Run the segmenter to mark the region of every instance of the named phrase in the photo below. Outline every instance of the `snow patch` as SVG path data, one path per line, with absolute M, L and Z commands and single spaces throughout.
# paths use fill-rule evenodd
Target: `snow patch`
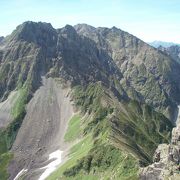
M 27 169 L 22 169 L 16 176 L 14 179 L 14 180 L 18 180 L 18 179 L 23 173 L 27 172 Z
M 180 105 L 178 105 L 178 113 L 176 122 L 176 126 L 178 126 L 179 123 L 180 125 Z
M 180 52 L 178 55 L 179 59 L 180 57 Z
M 54 159 L 55 159 L 55 160 L 51 162 L 46 166 L 39 169 L 46 169 L 40 177 L 39 180 L 45 180 L 52 172 L 56 170 L 58 165 L 62 162 L 62 156 L 61 158 L 63 151 L 59 150 L 58 150 L 54 152 L 49 155 L 49 160 Z

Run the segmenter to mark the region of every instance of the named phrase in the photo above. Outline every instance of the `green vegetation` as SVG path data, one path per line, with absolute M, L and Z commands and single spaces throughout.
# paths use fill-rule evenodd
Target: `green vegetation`
M 74 92 L 73 97 L 76 105 L 81 109 L 83 113 L 89 114 L 89 118 L 82 120 L 78 117 L 74 117 L 70 120 L 68 129 L 65 137 L 66 141 L 71 141 L 82 135 L 84 136 L 83 140 L 71 148 L 68 160 L 56 171 L 47 179 L 54 180 L 58 178 L 70 180 L 83 179 L 81 180 L 92 179 L 131 179 L 136 180 L 138 177 L 139 161 L 141 165 L 146 165 L 152 161 L 152 156 L 159 143 L 165 143 L 169 141 L 170 137 L 170 133 L 173 126 L 169 120 L 162 114 L 157 112 L 151 107 L 145 104 L 142 104 L 136 101 L 123 102 L 123 104 L 116 101 L 114 96 L 108 93 L 100 82 L 90 84 L 86 87 L 76 86 Z M 93 136 L 89 139 L 90 134 Z
M 136 160 L 131 156 L 123 153 L 118 149 L 110 145 L 102 144 L 104 145 L 98 145 L 93 148 L 88 154 L 88 155 L 84 157 L 80 160 L 78 162 L 74 167 L 69 168 L 63 173 L 65 177 L 70 178 L 79 177 L 80 175 L 83 176 L 88 173 L 89 174 L 90 174 L 92 178 L 94 175 L 94 178 L 98 179 L 100 179 L 96 177 L 100 177 L 103 179 L 109 179 L 113 177 L 113 179 L 125 179 L 129 178 L 138 179 L 137 174 L 138 169 Z M 83 178 L 81 179 L 86 179 L 86 176 Z
M 8 131 L 7 136 L 7 145 L 8 149 L 10 149 L 12 144 L 14 141 L 16 137 L 18 131 L 22 123 L 24 117 L 26 113 L 25 106 L 27 102 L 28 98 L 28 90 L 27 88 L 23 88 L 19 90 L 19 97 L 17 99 L 11 112 L 14 120 L 7 129 L 6 131 Z
M 73 116 L 70 120 L 68 125 L 68 129 L 67 130 L 64 138 L 66 142 L 72 141 L 78 138 L 80 134 L 80 131 L 81 119 L 79 114 L 77 114 Z
M 106 117 L 110 114 L 112 114 L 114 110 L 112 106 L 106 101 L 106 97 L 108 96 L 105 91 L 101 83 L 100 82 L 94 83 L 93 83 L 86 87 L 76 86 L 74 89 L 74 93 L 73 95 L 76 106 L 80 107 L 83 113 L 93 114 L 93 118 L 89 119 L 86 119 L 88 120 L 84 122 L 83 127 L 84 127 L 83 134 L 87 134 L 93 132 L 93 136 L 94 138 L 98 136 L 99 134 L 103 132 L 103 133 L 106 132 L 109 127 L 107 124 Z
M 149 164 L 152 160 L 153 154 L 159 143 L 168 143 L 170 139 L 171 134 L 170 133 L 173 127 L 171 122 L 162 114 L 157 112 L 147 105 L 138 103 L 137 101 L 130 101 L 125 107 L 124 111 L 117 111 L 115 116 L 111 119 L 112 125 L 112 132 L 111 138 L 116 144 L 120 149 L 124 147 L 135 154 L 138 158 L 142 160 L 142 163 Z
M 84 136 L 83 140 L 82 140 L 71 148 L 69 155 L 69 159 L 57 170 L 47 179 L 50 180 L 54 180 L 58 178 L 63 179 L 83 179 L 81 180 L 89 179 L 91 180 L 100 178 L 105 179 L 110 179 L 112 176 L 115 179 L 126 179 L 130 178 L 137 179 L 138 161 L 130 155 L 128 155 L 112 145 L 110 145 L 108 139 L 111 128 L 108 120 L 108 116 L 114 112 L 114 108 L 108 104 L 105 98 L 107 95 L 104 90 L 102 85 L 100 83 L 92 84 L 82 90 L 79 86 L 75 88 L 74 98 L 77 106 L 81 107 L 84 113 L 88 112 L 92 118 L 84 119 L 81 123 L 82 132 Z M 70 137 L 68 140 L 72 141 L 73 135 L 77 138 L 76 133 L 79 132 L 80 118 L 74 117 L 70 120 L 68 129 L 65 138 Z
M 77 85 L 74 89 L 74 92 L 73 97 L 75 102 L 78 107 L 80 107 L 82 112 L 84 113 L 88 112 L 90 114 L 92 112 L 97 112 L 101 106 L 101 98 L 104 96 L 105 92 L 100 82 L 96 83 L 92 83 L 86 87 L 78 86 Z
M 5 81 L 5 80 L 8 76 L 8 74 L 11 68 L 11 63 L 5 63 L 1 66 L 0 73 L 0 80 L 1 82 Z
M 18 97 L 15 102 L 11 112 L 12 115 L 14 120 L 10 123 L 6 129 L 1 129 L 0 132 L 0 163 L 0 167 L 2 163 L 3 168 L 0 168 L 0 174 L 4 175 L 1 177 L 6 177 L 8 176 L 6 171 L 7 171 L 6 167 L 7 167 L 9 162 L 12 157 L 8 152 L 10 150 L 15 139 L 19 129 L 21 125 L 26 112 L 25 107 L 26 104 L 28 100 L 28 89 L 25 87 L 23 87 L 19 90 Z M 2 180 L 6 179 L 8 178 L 5 178 Z M 5 165 L 7 166 L 4 166 Z
M 84 129 L 84 134 L 88 134 L 89 132 L 93 132 L 93 138 L 97 137 L 99 134 L 107 132 L 112 132 L 111 139 L 116 144 L 117 138 L 119 143 L 118 147 L 121 149 L 129 149 L 132 154 L 133 151 L 137 151 L 136 155 L 139 159 L 143 159 L 146 163 L 150 163 L 152 160 L 152 156 L 158 144 L 163 143 L 167 143 L 170 139 L 170 133 L 173 127 L 172 123 L 162 114 L 157 112 L 147 105 L 138 103 L 137 101 L 132 101 L 132 100 L 127 103 L 119 104 L 115 104 L 114 96 L 109 96 L 102 84 L 100 82 L 91 84 L 85 88 L 78 86 L 75 88 L 74 97 L 76 105 L 80 107 L 83 111 L 94 115 L 94 118 L 86 123 L 87 124 Z M 108 116 L 111 116 L 110 122 Z M 123 106 L 124 110 L 119 107 Z M 112 122 L 111 125 L 107 123 Z
M 14 141 L 17 134 L 19 127 L 20 129 L 21 124 L 26 112 L 25 109 L 25 105 L 27 102 L 27 98 L 28 92 L 27 94 L 27 89 L 21 89 L 19 93 L 18 92 L 18 97 L 15 102 L 11 112 L 14 120 L 10 123 L 6 129 L 4 129 L 0 130 L 0 145 L 1 143 L 0 150 L 0 154 L 4 153 L 11 148 L 12 145 Z
M 6 152 L 7 151 L 7 147 L 5 139 L 5 132 L 4 131 L 0 129 L 0 155 Z
M 87 155 L 87 154 L 93 146 L 93 141 L 91 136 L 90 135 L 85 137 L 81 140 L 81 141 L 72 147 L 69 154 L 69 159 L 58 169 L 47 178 L 49 180 L 54 180 L 60 177 L 62 177 L 63 173 L 66 169 L 74 166 L 78 161 L 79 160 L 83 157 Z
M 64 179 L 72 180 L 75 179 L 80 179 L 84 180 L 88 179 L 92 180 L 96 180 L 100 177 L 103 179 L 110 179 L 112 176 L 115 179 L 124 179 L 133 178 L 134 180 L 138 179 L 137 175 L 138 169 L 138 165 L 137 167 L 138 162 L 130 155 L 128 155 L 111 145 L 106 144 L 108 143 L 99 144 L 100 141 L 96 141 L 95 140 L 93 144 L 93 138 L 90 136 L 86 136 L 78 143 L 71 148 L 69 155 L 69 159 L 58 169 L 47 178 L 47 180 Z
M 9 153 L 3 153 L 5 154 L 1 154 L 0 157 L 0 179 L 3 180 L 7 180 L 8 178 L 7 167 L 9 163 L 10 160 L 12 159 L 13 155 Z

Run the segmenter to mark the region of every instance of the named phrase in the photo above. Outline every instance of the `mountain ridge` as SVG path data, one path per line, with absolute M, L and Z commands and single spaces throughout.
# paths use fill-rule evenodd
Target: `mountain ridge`
M 159 41 L 155 40 L 157 41 L 149 42 L 147 43 L 156 48 L 158 48 L 160 46 L 162 46 L 166 48 L 170 47 L 171 46 L 176 46 L 174 45 L 180 46 L 180 44 L 178 43 L 169 42 Z
M 127 65 L 127 58 L 129 62 L 131 62 L 130 59 L 134 61 L 135 62 L 129 63 L 132 64 L 136 64 L 136 61 L 140 64 L 140 63 L 144 64 L 142 62 L 138 62 L 137 60 L 142 59 L 144 58 L 142 57 L 146 55 L 144 54 L 139 54 L 140 57 L 135 58 L 135 57 L 138 52 L 138 51 L 139 50 L 135 48 L 130 51 L 131 52 L 126 52 L 126 48 L 122 47 L 120 47 L 120 48 L 116 50 L 116 48 L 114 51 L 115 57 L 111 57 L 114 58 L 116 63 L 122 62 L 121 63 L 123 64 L 116 64 L 121 68 L 119 69 L 123 69 L 123 67 L 123 65 L 126 70 L 127 66 L 128 65 L 124 66 L 126 63 Z M 149 45 L 143 43 L 145 42 L 141 41 L 138 41 L 135 36 L 132 36 L 134 40 L 130 40 L 130 46 L 132 45 L 131 42 L 132 41 L 135 43 L 139 42 L 139 47 L 143 49 L 139 51 L 145 51 L 147 48 L 147 51 L 151 51 L 158 54 L 157 50 L 151 48 Z M 152 64 L 149 63 L 148 65 L 150 69 L 149 70 L 150 72 L 151 70 L 153 74 L 154 73 L 152 69 L 158 69 L 156 68 L 161 65 L 157 65 L 153 67 L 150 66 L 152 66 L 156 63 L 154 59 L 152 63 Z M 121 29 L 120 31 L 117 39 L 121 39 L 121 42 L 119 43 L 123 42 L 123 35 L 121 35 Z M 112 52 L 113 52 L 112 46 L 110 51 L 111 55 L 109 56 L 113 56 Z M 125 32 L 124 32 L 128 39 L 128 36 L 131 36 L 131 35 Z M 156 56 L 155 54 L 149 54 L 149 56 Z M 86 34 L 84 34 L 80 32 L 80 34 L 82 34 L 86 36 L 89 36 Z M 128 54 L 126 58 L 126 55 L 124 58 L 124 54 Z M 153 58 L 149 57 L 150 58 L 148 59 L 152 61 L 152 59 Z M 90 34 L 89 37 L 89 38 L 93 38 Z M 128 42 L 127 41 L 127 45 L 124 46 L 128 46 Z M 117 31 L 117 27 L 116 30 L 117 34 L 118 33 Z M 112 32 L 113 34 L 113 29 L 110 33 Z M 116 56 L 118 57 L 116 60 Z M 124 70 L 123 71 L 123 73 L 125 73 Z M 108 39 L 108 37 L 105 38 Z M 107 41 L 106 45 L 108 43 Z M 106 30 L 108 29 L 107 27 Z M 136 43 L 135 46 L 136 48 Z M 115 52 L 117 51 L 118 53 Z M 163 59 L 163 54 L 162 57 Z M 142 48 L 146 48 L 144 49 Z M 122 67 L 120 67 L 121 65 Z
M 78 110 L 82 116 L 87 116 L 86 119 L 80 118 L 81 125 L 79 127 L 80 136 L 79 141 L 90 141 L 91 148 L 83 152 L 84 155 L 79 157 L 73 164 L 58 175 L 60 177 L 77 177 L 81 175 L 85 177 L 86 171 L 92 176 L 94 171 L 96 176 L 103 175 L 100 168 L 105 167 L 108 171 L 112 168 L 116 169 L 121 162 L 120 158 L 115 164 L 116 157 L 126 157 L 126 151 L 129 159 L 135 166 L 126 165 L 129 170 L 127 174 L 121 175 L 120 171 L 113 175 L 117 178 L 130 177 L 129 172 L 132 169 L 132 177 L 137 178 L 137 171 L 139 164 L 146 165 L 151 162 L 153 154 L 158 144 L 170 141 L 170 134 L 175 122 L 177 115 L 177 105 L 180 101 L 178 97 L 180 89 L 178 82 L 180 75 L 180 65 L 168 56 L 126 32 L 116 28 L 94 28 L 88 25 L 66 26 L 59 29 L 55 29 L 48 23 L 25 22 L 21 25 L 10 35 L 5 38 L 0 46 L 0 96 L 2 102 L 9 97 L 10 93 L 15 90 L 21 94 L 10 112 L 12 119 L 5 129 L 0 130 L 1 136 L 0 143 L 3 144 L 4 149 L 0 150 L 0 157 L 10 152 L 14 154 L 14 158 L 10 159 L 7 165 L 9 168 L 10 179 L 12 179 L 23 169 L 29 169 L 22 175 L 29 179 L 32 177 L 36 179 L 40 176 L 42 164 L 46 164 L 46 159 L 51 150 L 48 148 L 49 144 L 44 136 L 49 133 L 47 137 L 58 138 L 58 134 L 52 134 L 51 129 L 58 127 L 60 132 L 64 126 L 68 126 L 69 118 L 63 120 L 58 116 L 59 121 L 55 120 L 54 116 L 61 109 L 65 97 L 69 98 L 68 103 L 73 105 L 74 109 Z M 64 96 L 60 98 L 58 103 L 56 101 L 59 97 L 58 92 L 58 88 L 68 88 Z M 40 90 L 46 89 L 46 82 L 53 85 L 48 87 L 44 94 L 45 98 L 38 95 Z M 34 134 L 30 130 L 26 135 L 27 122 L 27 118 L 29 123 L 29 127 L 34 127 Z M 39 146 L 36 146 L 32 154 L 30 144 L 37 145 L 36 139 L 39 140 Z M 44 117 L 36 112 L 48 112 L 49 106 L 51 110 L 50 116 L 45 113 Z M 37 131 L 42 124 L 44 131 L 40 136 Z M 57 141 L 52 147 L 56 145 L 57 148 L 61 148 L 61 143 Z M 23 143 L 28 143 L 24 146 L 22 158 L 19 153 L 23 147 Z M 65 150 L 65 154 L 70 153 L 71 145 Z M 19 143 L 23 137 L 26 137 L 26 142 Z M 44 159 L 39 159 L 37 154 L 41 154 Z M 34 117 L 32 120 L 29 114 L 31 112 Z M 53 104 L 59 104 L 53 109 Z M 38 124 L 36 130 L 34 123 Z M 95 163 L 98 158 L 99 165 Z M 42 99 L 38 104 L 38 98 Z M 100 156 L 96 156 L 98 150 Z M 57 174 L 53 175 L 58 179 Z M 65 122 L 63 127 L 61 122 Z M 111 154 L 109 151 L 116 152 Z M 4 176 L 8 177 L 7 172 Z M 17 151 L 15 147 L 18 144 Z M 77 149 L 75 152 L 79 153 Z

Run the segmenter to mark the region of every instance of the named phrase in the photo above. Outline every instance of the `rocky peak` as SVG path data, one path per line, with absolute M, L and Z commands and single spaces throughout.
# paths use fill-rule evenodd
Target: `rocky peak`
M 60 30 L 59 32 L 62 36 L 67 38 L 67 37 L 74 40 L 77 38 L 77 33 L 73 26 L 69 25 L 67 25 L 61 29 Z
M 100 80 L 107 83 L 110 75 L 117 73 L 118 78 L 119 76 L 118 71 L 116 67 L 114 66 L 113 61 L 106 51 L 100 51 L 97 47 L 95 42 L 89 38 L 85 36 L 83 36 L 77 33 L 75 29 L 77 28 L 84 27 L 89 27 L 86 25 L 78 25 L 74 27 L 70 26 L 71 25 L 67 25 L 63 28 L 58 30 L 58 41 L 57 46 L 58 52 L 61 52 L 62 60 L 62 62 L 65 72 L 66 70 L 76 84 L 81 82 L 86 83 L 90 81 L 93 82 Z
M 1 64 L 0 71 L 3 75 L 3 80 L 0 81 L 0 97 L 2 97 L 2 100 L 7 96 L 10 91 L 14 89 L 19 85 L 23 83 L 28 80 L 28 81 L 32 80 L 33 90 L 37 88 L 40 82 L 41 73 L 46 71 L 51 65 L 51 61 L 52 57 L 56 56 L 57 33 L 55 29 L 49 23 L 35 22 L 28 21 L 18 26 L 13 32 L 13 33 L 5 38 L 1 47 L 0 58 Z M 31 78 L 35 76 L 35 79 Z
M 159 180 L 170 179 L 179 179 L 180 177 L 180 132 L 180 123 L 178 123 L 177 126 L 178 127 L 173 128 L 172 133 L 171 143 L 169 144 L 160 144 L 156 150 L 153 158 L 154 163 L 146 167 L 141 169 L 140 175 L 140 179 L 143 180 L 148 180 L 155 179 Z M 179 120 L 180 118 L 178 114 L 177 120 L 178 118 L 177 122 L 179 122 Z
M 97 29 L 95 27 L 85 24 L 78 24 L 74 26 L 75 29 L 79 35 L 84 36 L 91 39 L 92 40 L 98 44 L 99 36 L 97 32 Z
M 40 45 L 51 44 L 56 41 L 57 37 L 57 35 L 56 31 L 52 26 L 50 23 L 46 23 L 40 22 L 36 23 L 36 22 L 27 21 L 22 24 L 18 26 L 17 26 L 16 30 L 14 30 L 12 34 L 6 39 L 9 41 L 20 41 L 18 40 L 25 41 L 31 43 L 36 43 L 34 44 Z
M 83 32 L 85 33 L 88 32 L 93 32 L 94 31 L 95 33 L 96 29 L 96 28 L 87 24 L 78 24 L 74 26 L 75 30 L 78 32 L 84 33 Z
M 84 25 L 79 25 L 75 26 L 76 31 L 80 34 L 85 36 L 93 40 L 94 41 L 102 48 L 108 49 L 109 53 L 111 53 L 115 60 L 117 59 L 117 56 L 114 55 L 118 53 L 118 55 L 120 55 L 119 59 L 120 58 L 125 56 L 125 54 L 132 58 L 135 55 L 133 54 L 137 54 L 138 48 L 144 47 L 144 46 L 148 47 L 149 46 L 136 37 L 126 32 L 121 30 L 116 27 L 108 28 L 103 27 L 95 28 L 91 26 L 86 25 L 82 24 Z M 129 49 L 127 48 L 136 49 L 136 51 L 127 51 L 124 49 Z M 141 49 L 138 50 L 141 51 Z

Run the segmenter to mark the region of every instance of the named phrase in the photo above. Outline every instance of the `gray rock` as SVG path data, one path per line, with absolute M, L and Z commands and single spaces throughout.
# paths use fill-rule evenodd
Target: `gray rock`
M 175 179 L 177 178 L 178 179 L 180 171 L 180 151 L 179 136 L 180 124 L 172 130 L 172 139 L 171 144 L 160 144 L 155 152 L 154 157 L 154 163 L 146 167 L 141 169 L 140 174 L 140 179 L 145 180 L 151 180 L 152 177 L 157 179 L 158 180 L 164 179 L 167 178 L 171 179 L 171 178 Z

